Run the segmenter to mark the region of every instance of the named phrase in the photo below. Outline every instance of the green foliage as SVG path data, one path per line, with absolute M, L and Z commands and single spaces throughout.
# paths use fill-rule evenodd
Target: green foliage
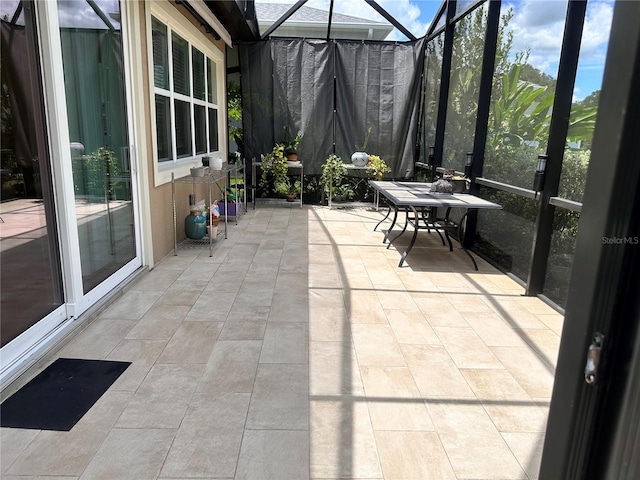
M 285 137 L 284 146 L 284 154 L 285 156 L 293 154 L 297 154 L 297 150 L 299 145 L 302 138 L 302 134 L 300 131 L 292 140 Z
M 261 169 L 262 171 L 260 185 L 265 195 L 270 185 L 273 185 L 273 191 L 277 194 L 281 195 L 289 189 L 289 179 L 287 175 L 288 171 L 287 161 L 284 155 L 284 144 L 276 144 L 270 153 L 263 155 Z
M 367 166 L 367 173 L 369 177 L 375 180 L 379 181 L 383 180 L 385 174 L 391 172 L 391 170 L 383 159 L 376 155 L 369 155 Z
M 72 160 L 73 165 L 74 188 L 77 195 L 87 195 L 95 197 L 103 197 L 105 192 L 109 195 L 113 195 L 113 184 L 111 178 L 119 175 L 121 171 L 118 160 L 112 150 L 104 145 L 88 155 L 76 157 Z
M 365 134 L 364 139 L 362 144 L 355 144 L 356 151 L 362 152 L 366 152 L 366 150 L 370 136 L 372 129 L 371 125 L 369 126 L 366 133 Z
M 228 101 L 227 110 L 229 121 L 229 138 L 238 145 L 238 150 L 242 153 L 244 145 L 243 142 L 242 117 L 242 106 L 240 86 L 234 82 L 229 82 L 227 90 L 228 92 Z
M 322 174 L 320 178 L 320 182 L 327 197 L 331 202 L 333 199 L 342 200 L 353 199 L 354 195 L 353 189 L 345 181 L 347 174 L 347 169 L 341 157 L 331 154 L 327 159 L 322 168 Z

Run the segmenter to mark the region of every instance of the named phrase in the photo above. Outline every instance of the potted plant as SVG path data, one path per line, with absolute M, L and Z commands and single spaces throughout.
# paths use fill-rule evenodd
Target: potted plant
M 320 183 L 322 184 L 324 193 L 327 195 L 329 205 L 331 205 L 334 196 L 338 199 L 344 200 L 353 198 L 354 194 L 353 190 L 347 185 L 343 185 L 343 181 L 347 174 L 347 169 L 341 157 L 331 154 L 327 159 L 322 168 L 322 174 L 320 178 Z
M 359 167 L 363 167 L 366 166 L 369 157 L 366 150 L 372 127 L 369 127 L 365 135 L 363 143 L 361 146 L 355 145 L 356 149 L 351 158 L 352 164 Z
M 391 170 L 383 159 L 376 155 L 369 155 L 368 158 L 367 164 L 366 164 L 369 177 L 377 181 L 383 180 L 385 174 L 390 172 Z
M 288 182 L 287 174 L 288 170 L 287 161 L 284 155 L 284 144 L 276 144 L 271 152 L 262 157 L 261 167 L 262 171 L 261 176 L 261 186 L 265 192 L 269 186 L 269 182 L 272 182 L 274 192 L 278 193 L 277 189 L 279 185 Z
M 293 140 L 285 140 L 284 145 L 284 154 L 288 161 L 296 162 L 298 159 L 298 154 L 297 150 L 303 134 L 299 132 Z

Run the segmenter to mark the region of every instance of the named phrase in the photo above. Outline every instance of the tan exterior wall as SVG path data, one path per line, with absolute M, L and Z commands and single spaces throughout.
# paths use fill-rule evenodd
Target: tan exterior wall
M 149 155 L 144 159 L 140 159 L 141 168 L 145 168 L 149 184 L 149 199 L 150 211 L 142 212 L 143 222 L 150 221 L 151 226 L 150 231 L 152 239 L 154 264 L 173 252 L 174 244 L 174 222 L 172 208 L 172 186 L 170 182 L 154 187 L 154 167 L 152 131 L 155 127 L 155 120 L 152 116 L 151 104 L 152 90 L 151 80 L 147 74 L 143 78 L 145 105 L 144 112 L 146 119 L 147 130 L 144 140 Z M 188 195 L 192 192 L 192 186 L 185 184 L 176 184 L 176 212 L 178 241 L 184 239 L 184 229 L 183 220 L 189 213 Z M 140 10 L 140 25 L 142 48 L 142 54 L 144 65 L 143 71 L 147 72 L 146 66 L 152 53 L 152 47 L 147 41 L 147 27 L 145 19 L 150 9 L 150 2 L 137 2 Z M 200 32 L 205 33 L 205 28 L 189 14 L 188 10 L 182 5 L 177 5 L 171 2 Z M 213 45 L 225 55 L 225 45 L 222 40 L 216 41 L 209 35 Z M 205 199 L 206 189 L 201 186 L 196 193 L 197 200 Z M 226 92 L 221 92 L 221 96 L 225 101 L 220 102 L 221 106 L 226 104 Z M 223 152 L 223 158 L 227 158 L 227 152 Z M 224 111 L 226 125 L 226 107 Z M 219 192 L 213 198 L 218 198 Z

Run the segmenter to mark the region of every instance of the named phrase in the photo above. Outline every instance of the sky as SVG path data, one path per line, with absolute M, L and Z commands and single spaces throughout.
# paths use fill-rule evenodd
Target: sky
M 512 7 L 515 14 L 507 27 L 513 32 L 514 38 L 512 54 L 530 49 L 529 63 L 553 78 L 557 77 L 558 60 L 561 44 L 567 7 L 567 0 L 503 0 L 503 10 Z M 587 5 L 587 15 L 582 41 L 579 68 L 574 94 L 574 100 L 581 100 L 595 90 L 600 89 L 613 8 L 613 0 L 590 0 Z M 377 0 L 380 5 L 417 37 L 423 36 L 441 4 L 441 0 Z M 334 0 L 334 11 L 373 20 L 386 21 L 363 0 Z M 309 0 L 304 5 L 329 11 L 330 0 Z M 295 0 L 256 0 L 256 3 L 262 2 L 295 4 Z M 397 29 L 387 39 L 394 40 L 407 40 Z M 469 0 L 458 3 L 471 4 Z
M 514 15 L 508 26 L 514 37 L 512 53 L 530 50 L 528 63 L 554 78 L 557 77 L 558 61 L 568 0 L 502 0 L 503 11 L 512 7 Z M 581 48 L 580 60 L 574 95 L 575 100 L 581 100 L 595 90 L 600 89 L 613 8 L 613 0 L 589 0 Z M 417 37 L 423 37 L 441 4 L 441 0 L 377 0 L 380 5 Z M 59 0 L 61 25 L 66 26 L 79 25 L 96 28 L 105 28 L 104 24 L 86 3 L 84 9 L 77 7 L 85 2 Z M 373 20 L 386 21 L 363 0 L 334 0 L 334 11 Z M 118 11 L 117 0 L 95 0 L 106 14 Z M 0 0 L 0 13 L 12 15 L 19 0 Z M 304 5 L 329 11 L 330 0 L 309 0 Z M 403 35 L 396 28 L 387 39 L 394 40 L 407 40 Z M 263 2 L 294 4 L 296 0 L 254 0 L 258 3 Z M 460 5 L 472 4 L 473 0 L 457 0 Z M 110 17 L 117 29 L 120 25 Z

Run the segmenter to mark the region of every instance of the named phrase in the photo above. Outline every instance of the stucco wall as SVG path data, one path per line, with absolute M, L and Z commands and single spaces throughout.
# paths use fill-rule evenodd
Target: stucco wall
M 143 83 L 145 103 L 144 110 L 147 131 L 144 139 L 148 156 L 140 159 L 141 168 L 145 168 L 149 184 L 148 192 L 150 208 L 148 212 L 142 212 L 143 216 L 147 215 L 147 219 L 141 221 L 150 220 L 150 234 L 152 238 L 153 258 L 154 264 L 173 252 L 174 244 L 172 202 L 172 187 L 170 182 L 154 187 L 154 166 L 152 132 L 155 127 L 155 121 L 151 113 L 152 87 L 149 76 L 145 74 L 143 78 Z M 188 195 L 193 191 L 191 185 L 181 184 L 176 184 L 176 210 L 178 241 L 184 238 L 183 220 L 189 213 Z M 147 27 L 145 19 L 149 12 L 151 6 L 149 2 L 139 2 L 141 35 L 143 70 L 146 74 L 150 55 L 152 55 L 152 47 L 147 41 Z M 192 17 L 184 6 L 169 2 L 181 13 L 202 33 L 206 34 L 204 27 Z M 217 41 L 213 39 L 212 35 L 208 34 L 212 44 L 225 55 L 225 43 L 221 40 Z M 198 200 L 205 199 L 206 188 L 199 188 L 196 194 Z M 220 93 L 222 99 L 226 99 L 226 91 Z M 223 151 L 223 158 L 227 158 L 227 152 Z M 225 100 L 220 102 L 221 107 L 226 104 Z M 226 108 L 224 108 L 225 120 L 226 125 Z M 223 146 L 226 150 L 226 141 Z

